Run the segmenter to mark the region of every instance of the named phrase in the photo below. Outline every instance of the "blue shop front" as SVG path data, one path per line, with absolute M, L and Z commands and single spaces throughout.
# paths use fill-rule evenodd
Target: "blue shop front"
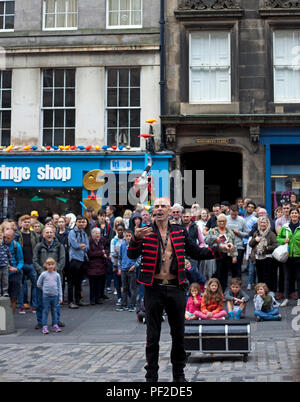
M 265 194 L 267 210 L 271 213 L 283 202 L 289 199 L 291 193 L 296 194 L 298 203 L 300 200 L 300 127 L 275 127 L 273 128 L 265 128 L 261 130 L 260 143 L 265 146 Z
M 41 217 L 45 217 L 54 212 L 63 213 L 72 212 L 76 214 L 83 214 L 83 202 L 91 194 L 83 185 L 83 178 L 90 170 L 101 169 L 105 174 L 104 178 L 108 184 L 94 193 L 101 198 L 101 205 L 104 206 L 108 204 L 117 205 L 120 212 L 128 207 L 132 207 L 128 194 L 134 182 L 134 178 L 142 173 L 147 163 L 147 156 L 143 153 L 119 153 L 115 152 L 102 154 L 82 153 L 71 154 L 65 153 L 43 152 L 45 153 L 19 154 L 3 154 L 0 158 L 0 218 L 13 218 L 36 209 Z M 169 165 L 173 155 L 162 152 L 152 156 L 155 196 L 169 196 Z

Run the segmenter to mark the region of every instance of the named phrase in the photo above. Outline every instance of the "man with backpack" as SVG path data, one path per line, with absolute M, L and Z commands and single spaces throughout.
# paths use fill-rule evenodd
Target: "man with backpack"
M 81 300 L 81 286 L 84 270 L 84 263 L 88 260 L 87 253 L 89 249 L 89 240 L 87 235 L 84 229 L 85 222 L 85 218 L 81 216 L 77 216 L 76 221 L 75 227 L 71 230 L 68 236 L 69 246 L 69 254 L 70 266 L 68 278 L 68 298 L 69 308 L 76 309 L 80 306 L 85 306 L 89 304 Z

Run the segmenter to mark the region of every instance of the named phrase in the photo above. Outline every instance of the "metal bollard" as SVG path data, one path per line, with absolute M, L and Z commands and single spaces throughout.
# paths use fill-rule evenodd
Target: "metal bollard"
M 6 297 L 0 297 L 0 335 L 5 335 L 10 334 L 16 331 L 15 328 L 14 317 L 12 311 L 11 305 L 10 298 Z

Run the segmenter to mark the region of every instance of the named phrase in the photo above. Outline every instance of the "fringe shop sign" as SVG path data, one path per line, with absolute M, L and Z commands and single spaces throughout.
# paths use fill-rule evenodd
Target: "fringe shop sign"
M 203 139 L 199 138 L 195 140 L 196 144 L 202 145 L 207 144 L 211 144 L 222 145 L 231 144 L 235 142 L 233 141 L 235 140 L 226 138 L 216 139 L 217 138 L 211 139 Z
M 37 167 L 36 173 L 36 177 L 38 181 L 57 181 L 66 182 L 71 180 L 71 167 L 54 167 L 47 164 L 45 166 L 41 166 Z M 3 164 L 0 167 L 0 181 L 12 181 L 15 183 L 20 183 L 23 181 L 29 181 L 32 177 L 32 172 L 30 167 L 19 167 L 7 166 Z

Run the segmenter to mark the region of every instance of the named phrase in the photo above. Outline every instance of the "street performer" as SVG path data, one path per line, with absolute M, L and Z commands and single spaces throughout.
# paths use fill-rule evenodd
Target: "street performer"
M 221 258 L 221 253 L 230 251 L 233 247 L 231 243 L 218 245 L 211 248 L 199 248 L 190 237 L 183 226 L 169 223 L 168 219 L 170 208 L 170 201 L 166 198 L 157 198 L 154 203 L 154 213 L 156 217 L 153 225 L 135 229 L 134 235 L 129 245 L 127 253 L 129 258 L 135 259 L 142 254 L 142 268 L 137 282 L 146 285 L 144 298 L 146 313 L 147 332 L 146 353 L 146 382 L 158 382 L 159 343 L 163 310 L 165 309 L 171 330 L 172 343 L 171 358 L 174 382 L 186 382 L 184 371 L 186 356 L 184 345 L 184 331 L 186 302 L 185 297 L 185 253 L 197 260 Z

